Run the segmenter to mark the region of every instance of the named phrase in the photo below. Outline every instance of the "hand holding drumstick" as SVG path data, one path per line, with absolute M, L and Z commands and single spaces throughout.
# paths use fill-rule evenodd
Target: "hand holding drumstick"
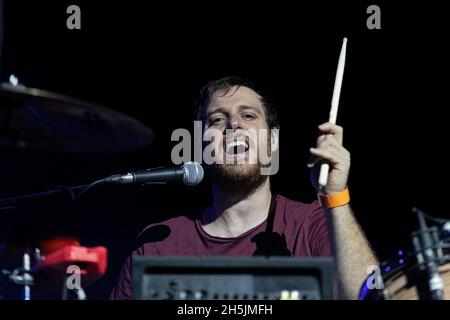
M 346 49 L 347 38 L 344 38 L 337 69 L 329 119 L 329 121 L 319 126 L 320 134 L 317 140 L 317 147 L 309 149 L 312 155 L 307 166 L 311 168 L 315 167 L 312 171 L 312 182 L 318 192 L 330 194 L 340 192 L 346 188 L 350 165 L 350 153 L 342 146 L 343 136 L 343 128 L 336 125 L 336 121 L 345 63 Z M 315 165 L 320 163 L 320 170 L 318 173 Z

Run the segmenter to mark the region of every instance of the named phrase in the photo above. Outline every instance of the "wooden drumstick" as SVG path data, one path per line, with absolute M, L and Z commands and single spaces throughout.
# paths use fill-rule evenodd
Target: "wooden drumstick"
M 337 116 L 339 100 L 341 89 L 344 70 L 346 54 L 346 50 L 347 38 L 344 38 L 339 58 L 338 63 L 335 81 L 332 99 L 331 104 L 331 108 L 329 116 L 329 122 L 335 125 Z M 326 186 L 328 179 L 329 167 L 329 163 L 322 163 L 320 169 L 319 178 L 318 182 L 320 188 L 324 188 Z

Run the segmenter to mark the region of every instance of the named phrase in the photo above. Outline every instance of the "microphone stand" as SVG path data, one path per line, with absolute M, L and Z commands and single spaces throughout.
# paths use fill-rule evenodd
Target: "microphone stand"
M 12 197 L 10 198 L 0 199 L 0 210 L 13 209 L 17 206 L 25 202 L 29 202 L 44 199 L 49 198 L 53 196 L 59 195 L 65 192 L 69 193 L 71 201 L 75 201 L 88 191 L 100 185 L 107 184 L 113 184 L 118 182 L 112 178 L 113 176 L 98 180 L 97 180 L 89 184 L 70 187 L 68 186 L 61 186 L 47 191 L 35 193 Z M 79 191 L 78 195 L 76 193 Z
M 67 285 L 68 276 L 66 275 L 63 282 L 63 287 L 62 300 L 86 300 L 86 294 L 83 288 L 77 288 L 69 289 Z
M 424 269 L 426 273 L 428 282 L 428 290 L 430 300 L 443 300 L 444 290 L 444 284 L 438 270 L 439 260 L 441 258 L 441 254 L 439 237 L 435 229 L 428 227 L 425 221 L 425 214 L 420 210 L 414 207 L 413 211 L 417 216 L 419 223 L 419 231 L 413 234 L 413 242 L 417 256 L 417 261 L 422 270 Z
M 13 209 L 25 203 L 45 199 L 65 193 L 69 193 L 71 201 L 75 201 L 82 194 L 93 187 L 105 182 L 103 179 L 90 184 L 71 187 L 63 186 L 46 191 L 7 198 L 0 200 L 0 212 L 3 210 Z M 22 260 L 22 267 L 11 272 L 7 270 L 0 270 L 2 275 L 6 276 L 11 281 L 16 284 L 23 286 L 23 300 L 31 300 L 31 287 L 34 283 L 34 278 L 31 274 L 31 257 L 28 251 L 23 253 Z M 64 292 L 64 298 L 66 299 L 74 295 L 79 300 L 85 300 L 86 296 L 83 290 L 76 290 L 72 292 Z
M 70 187 L 64 186 L 53 189 L 47 191 L 34 193 L 18 196 L 2 199 L 0 199 L 0 210 L 12 209 L 19 205 L 24 203 L 29 202 L 40 200 L 48 198 L 62 194 L 66 192 L 70 194 L 71 200 L 75 200 L 75 193 L 88 187 L 90 185 L 82 185 L 78 186 Z

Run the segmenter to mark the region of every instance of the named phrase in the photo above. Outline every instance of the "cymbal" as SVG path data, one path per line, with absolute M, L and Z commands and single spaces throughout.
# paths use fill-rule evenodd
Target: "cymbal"
M 113 110 L 75 98 L 39 89 L 5 83 L 1 83 L 0 88 L 0 147 L 22 148 L 43 151 L 86 153 L 123 152 L 135 150 L 151 145 L 154 139 L 153 131 L 137 120 L 131 117 Z

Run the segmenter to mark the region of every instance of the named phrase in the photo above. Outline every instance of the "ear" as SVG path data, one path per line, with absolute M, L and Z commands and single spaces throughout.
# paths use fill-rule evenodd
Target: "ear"
M 278 128 L 274 128 L 272 129 L 271 130 L 271 152 L 273 153 L 279 150 L 279 130 Z

